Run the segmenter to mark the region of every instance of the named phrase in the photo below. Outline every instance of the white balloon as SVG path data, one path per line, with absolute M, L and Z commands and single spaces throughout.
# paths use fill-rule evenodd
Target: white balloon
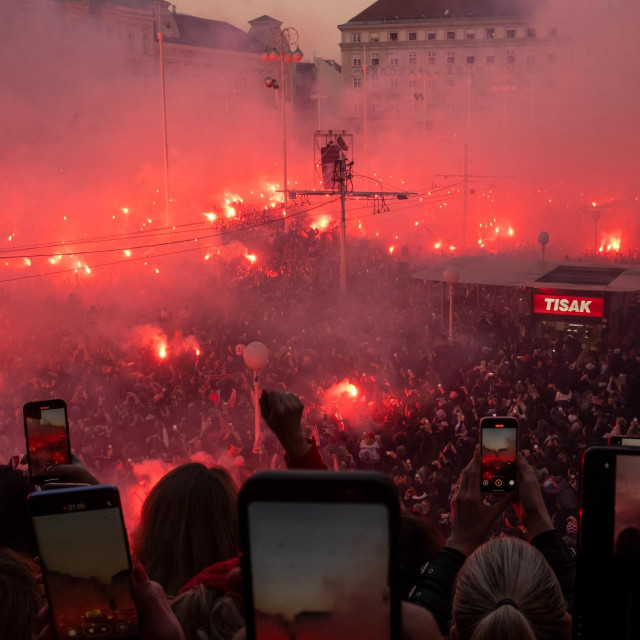
M 252 342 L 245 347 L 243 357 L 247 367 L 255 371 L 262 370 L 267 364 L 269 360 L 269 353 L 267 347 L 263 344 L 259 342 Z

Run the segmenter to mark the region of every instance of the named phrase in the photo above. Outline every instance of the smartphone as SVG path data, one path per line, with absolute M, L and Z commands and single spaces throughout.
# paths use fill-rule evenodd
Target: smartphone
M 586 639 L 607 637 L 624 639 L 640 637 L 640 531 L 640 447 L 591 446 L 584 451 L 582 461 L 582 482 L 580 499 L 576 589 L 574 612 L 574 638 Z
M 518 419 L 513 417 L 486 417 L 481 419 L 480 424 L 481 454 L 481 488 L 484 493 L 503 493 L 517 491 L 517 471 L 516 460 L 518 437 Z
M 57 399 L 37 402 L 30 402 L 24 405 L 23 413 L 29 472 L 33 484 L 42 484 L 45 479 L 52 479 L 48 473 L 49 469 L 56 464 L 67 464 L 71 462 L 71 454 L 66 403 L 62 400 Z
M 243 582 L 248 640 L 270 640 L 274 638 L 329 638 L 333 640 L 397 640 L 401 639 L 399 562 L 398 556 L 399 502 L 394 485 L 385 475 L 365 472 L 288 471 L 258 473 L 244 483 L 239 498 Z
M 640 447 L 640 436 L 611 436 L 608 440 L 608 445 L 616 445 L 629 446 Z
M 58 640 L 74 638 L 100 637 L 112 640 L 131 640 L 139 638 L 138 615 L 128 587 L 131 561 L 118 490 L 115 486 L 103 485 L 78 488 L 35 492 L 27 499 L 34 529 L 44 584 Z

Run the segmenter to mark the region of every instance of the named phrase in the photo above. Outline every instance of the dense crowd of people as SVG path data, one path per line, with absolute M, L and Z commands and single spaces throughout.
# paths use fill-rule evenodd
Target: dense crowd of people
M 85 304 L 82 292 L 47 298 L 47 320 L 35 331 L 15 331 L 16 315 L 6 301 L 0 320 L 8 336 L 0 366 L 0 448 L 5 458 L 24 454 L 21 404 L 34 399 L 64 398 L 69 408 L 71 448 L 94 478 L 119 485 L 126 504 L 134 558 L 173 600 L 171 605 L 188 638 L 230 638 L 243 626 L 242 609 L 227 578 L 215 584 L 192 579 L 209 566 L 233 561 L 239 553 L 236 507 L 237 488 L 257 470 L 286 468 L 282 441 L 271 428 L 255 442 L 253 380 L 241 357 L 246 344 L 259 340 L 269 348 L 270 360 L 259 381 L 263 388 L 296 394 L 304 405 L 300 429 L 318 453 L 318 463 L 332 470 L 379 470 L 393 477 L 403 509 L 403 561 L 406 598 L 417 581 L 424 561 L 435 561 L 445 539 L 456 539 L 456 498 L 461 505 L 460 478 L 475 471 L 479 420 L 486 415 L 507 415 L 519 418 L 521 463 L 526 465 L 532 507 L 519 508 L 505 503 L 484 532 L 501 546 L 489 547 L 464 566 L 454 598 L 446 606 L 433 605 L 442 595 L 412 599 L 430 610 L 442 633 L 448 633 L 452 615 L 460 638 L 473 638 L 479 612 L 465 610 L 465 599 L 477 591 L 487 554 L 525 564 L 547 584 L 548 607 L 561 630 L 566 612 L 562 598 L 568 599 L 566 569 L 542 564 L 521 541 L 532 540 L 531 512 L 545 513 L 559 538 L 536 545 L 543 555 L 548 545 L 575 551 L 581 454 L 585 447 L 614 435 L 640 435 L 640 362 L 637 300 L 633 300 L 623 336 L 610 336 L 598 347 L 589 347 L 568 336 L 558 341 L 532 330 L 525 293 L 518 289 L 455 287 L 455 341 L 450 344 L 443 332 L 443 306 L 439 287 L 413 278 L 406 253 L 393 257 L 377 243 L 363 239 L 349 241 L 348 296 L 338 295 L 337 235 L 310 229 L 272 235 L 261 243 L 255 264 L 241 256 L 198 274 L 198 284 L 190 294 L 187 287 L 162 303 L 143 293 L 137 312 L 114 304 Z M 215 497 L 218 507 L 210 522 L 200 522 L 212 545 L 182 556 L 166 520 L 192 521 L 191 502 Z M 1 542 L 32 556 L 35 552 L 25 526 L 21 545 L 4 527 Z M 29 563 L 8 553 L 0 561 L 13 564 L 16 577 L 29 574 Z M 15 477 L 11 491 L 28 491 Z M 535 638 L 566 637 L 534 631 Z M 167 345 L 165 355 L 158 354 L 158 340 Z M 30 637 L 17 629 L 12 638 Z

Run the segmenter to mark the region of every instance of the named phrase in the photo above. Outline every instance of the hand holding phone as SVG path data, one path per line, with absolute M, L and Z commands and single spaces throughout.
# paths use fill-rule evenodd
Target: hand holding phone
M 514 493 L 517 489 L 517 475 L 516 459 L 518 436 L 518 420 L 513 417 L 484 417 L 480 423 L 481 457 L 482 472 L 481 477 L 482 491 L 486 493 Z
M 113 640 L 133 640 L 139 638 L 139 628 L 137 612 L 130 593 L 129 581 L 131 562 L 118 491 L 114 486 L 96 486 L 33 493 L 29 496 L 28 503 L 35 532 L 43 578 L 56 635 L 59 640 L 78 637 L 107 637 Z
M 62 464 L 69 464 L 71 460 L 71 454 L 66 403 L 60 399 L 26 403 L 23 408 L 23 413 L 29 472 L 33 484 L 41 484 L 50 476 L 50 472 L 55 465 Z

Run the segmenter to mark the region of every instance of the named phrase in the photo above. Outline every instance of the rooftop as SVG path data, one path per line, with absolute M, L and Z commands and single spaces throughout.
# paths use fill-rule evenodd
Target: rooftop
M 444 270 L 449 267 L 454 268 L 459 272 L 459 283 L 519 287 L 544 288 L 546 284 L 552 288 L 562 288 L 570 290 L 626 292 L 640 291 L 640 267 L 636 265 L 617 264 L 613 265 L 572 262 L 562 262 L 525 260 L 489 255 L 491 256 L 467 256 L 453 259 L 414 274 L 415 278 L 442 282 Z
M 363 11 L 351 19 L 347 23 L 356 23 L 390 21 L 447 19 L 469 17 L 522 17 L 531 13 L 533 8 L 532 0 L 377 0 Z
M 253 53 L 260 53 L 264 48 L 262 44 L 245 32 L 226 22 L 202 18 L 184 14 L 177 13 L 173 16 L 177 24 L 180 34 L 179 38 L 167 38 L 167 42 L 192 46 L 198 46 L 216 49 L 239 51 Z

